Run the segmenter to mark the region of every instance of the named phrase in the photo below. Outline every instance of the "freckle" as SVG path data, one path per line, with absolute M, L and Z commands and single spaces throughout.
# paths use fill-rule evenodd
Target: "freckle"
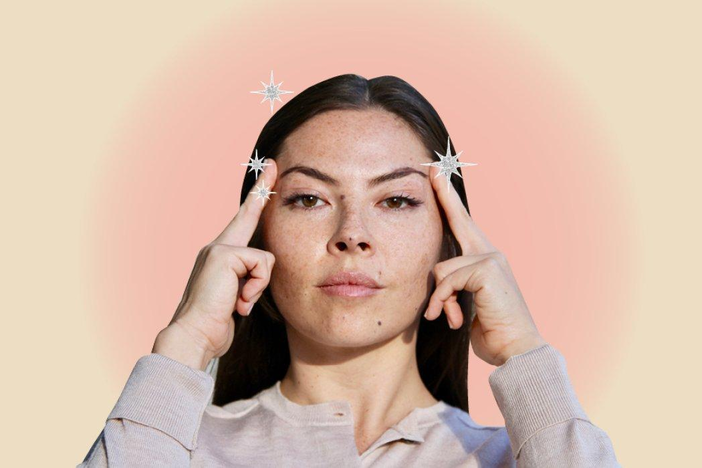
M 342 200 L 346 199 L 345 198 L 345 195 L 341 195 L 340 198 Z
M 380 327 L 382 324 L 382 323 L 383 322 L 379 321 L 377 322 Z

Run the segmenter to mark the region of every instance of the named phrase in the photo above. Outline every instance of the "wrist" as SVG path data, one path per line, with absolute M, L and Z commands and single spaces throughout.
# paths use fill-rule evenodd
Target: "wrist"
M 548 344 L 540 335 L 536 335 L 513 342 L 501 353 L 497 366 L 503 365 L 510 357 L 526 353 L 527 352 L 538 348 Z
M 186 365 L 194 369 L 204 371 L 213 356 L 207 351 L 198 346 L 193 340 L 191 336 L 180 327 L 171 325 L 160 331 L 156 338 L 152 349 L 152 353 L 160 354 Z

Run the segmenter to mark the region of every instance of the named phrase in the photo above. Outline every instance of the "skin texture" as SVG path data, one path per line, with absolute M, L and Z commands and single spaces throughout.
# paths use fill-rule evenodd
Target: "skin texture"
M 401 119 L 383 110 L 330 111 L 312 118 L 285 139 L 281 152 L 263 178 L 275 181 L 270 189 L 276 192 L 260 213 L 265 249 L 276 259 L 269 278 L 272 296 L 285 320 L 290 347 L 291 363 L 280 389 L 289 400 L 304 405 L 343 399 L 351 404 L 358 453 L 362 454 L 389 428 L 415 409 L 438 403 L 422 383 L 416 363 L 416 336 L 420 319 L 434 320 L 444 311 L 452 330 L 465 325 L 455 292 L 469 290 L 474 296 L 471 342 L 476 355 L 490 364 L 501 366 L 510 357 L 547 344 L 539 334 L 505 256 L 495 248 L 471 218 L 456 193 L 434 167 L 420 165 L 434 160 L 417 136 Z M 341 270 L 362 270 L 384 287 L 374 295 L 360 298 L 331 297 L 318 288 L 327 276 Z M 439 262 L 442 237 L 440 206 L 446 214 L 451 230 L 461 246 L 463 255 Z M 370 187 L 367 181 L 402 167 L 413 168 L 427 176 L 413 174 Z M 297 165 L 307 165 L 337 180 L 335 185 L 303 173 L 287 171 Z M 244 293 L 245 301 L 255 301 L 261 291 Z M 397 197 L 410 197 L 420 204 L 415 206 Z
M 423 143 L 401 119 L 385 111 L 329 111 L 311 119 L 289 136 L 276 160 L 278 177 L 272 190 L 276 192 L 262 214 L 265 249 L 277 258 L 270 281 L 272 295 L 286 321 L 291 353 L 291 366 L 280 387 L 286 397 L 299 404 L 312 404 L 332 400 L 343 400 L 351 402 L 358 448 L 360 454 L 389 427 L 398 422 L 414 408 L 431 406 L 437 402 L 422 383 L 416 364 L 416 332 L 435 280 L 432 270 L 439 259 L 443 231 L 439 210 L 429 178 L 429 167 L 420 164 L 433 161 Z M 362 270 L 384 287 L 376 295 L 362 298 L 329 297 L 317 287 L 328 275 L 342 269 Z M 406 165 L 428 176 L 414 174 L 367 188 L 368 180 Z M 283 175 L 288 168 L 299 164 L 311 166 L 338 180 L 337 187 L 298 172 Z M 299 199 L 285 206 L 284 200 L 296 192 L 309 193 L 320 198 Z M 409 196 L 423 203 L 413 208 L 405 201 L 391 197 Z

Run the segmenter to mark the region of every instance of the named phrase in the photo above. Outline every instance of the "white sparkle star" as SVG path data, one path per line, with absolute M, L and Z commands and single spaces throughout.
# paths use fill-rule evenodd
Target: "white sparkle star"
M 266 99 L 270 100 L 271 115 L 273 112 L 274 100 L 282 101 L 279 96 L 282 94 L 286 94 L 293 93 L 293 91 L 286 91 L 278 89 L 283 83 L 282 81 L 277 85 L 274 84 L 273 72 L 271 69 L 271 74 L 270 83 L 268 84 L 261 82 L 265 89 L 256 91 L 250 91 L 250 93 L 264 94 L 265 96 L 261 102 L 262 104 Z
M 257 186 L 253 193 L 257 195 L 262 201 L 262 205 L 264 203 L 264 199 L 270 199 L 268 195 L 276 193 L 269 190 L 270 187 L 266 188 L 265 185 L 265 181 L 262 181 L 262 182 L 261 186 Z
M 450 137 L 449 135 L 447 146 L 447 151 L 444 156 L 436 151 L 434 152 L 440 157 L 440 161 L 436 161 L 431 163 L 421 163 L 421 165 L 432 166 L 436 166 L 440 168 L 439 172 L 435 177 L 442 175 L 446 175 L 447 181 L 447 189 L 450 189 L 450 178 L 452 174 L 456 174 L 462 178 L 460 174 L 457 170 L 458 167 L 467 166 L 473 166 L 478 164 L 476 163 L 467 163 L 459 162 L 458 158 L 462 153 L 462 151 L 455 155 L 451 155 L 450 146 Z
M 257 180 L 258 175 L 258 171 L 264 171 L 263 166 L 268 166 L 272 164 L 268 163 L 264 163 L 265 157 L 259 161 L 256 148 L 255 153 L 255 157 L 251 157 L 249 163 L 241 163 L 240 165 L 248 166 L 252 167 L 247 172 L 255 171 L 255 179 Z

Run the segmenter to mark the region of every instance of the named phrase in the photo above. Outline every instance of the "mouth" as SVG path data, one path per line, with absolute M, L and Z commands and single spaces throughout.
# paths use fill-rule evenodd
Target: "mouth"
M 330 275 L 318 286 L 325 294 L 333 296 L 354 297 L 367 297 L 378 293 L 384 286 L 375 281 L 374 279 L 362 271 L 358 270 L 342 270 L 334 274 Z
M 354 297 L 367 297 L 378 293 L 382 289 L 363 285 L 347 284 L 336 284 L 334 285 L 324 285 L 319 287 L 324 293 L 331 296 Z

